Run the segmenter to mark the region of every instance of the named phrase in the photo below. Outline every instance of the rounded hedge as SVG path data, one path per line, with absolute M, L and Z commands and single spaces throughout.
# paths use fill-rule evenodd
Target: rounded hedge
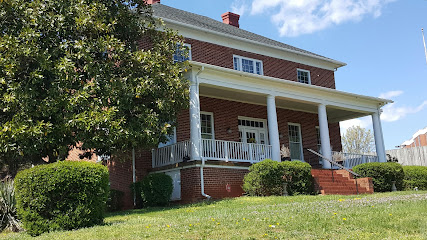
M 353 171 L 359 174 L 363 177 L 371 177 L 373 181 L 374 189 L 375 192 L 386 192 L 392 190 L 392 181 L 395 181 L 395 183 L 397 190 L 403 190 L 403 186 L 404 172 L 402 167 L 399 163 L 391 162 L 387 162 L 381 163 L 375 162 L 373 163 L 366 163 L 358 165 L 353 168 Z
M 296 161 L 287 161 L 279 163 L 270 159 L 267 159 L 258 163 L 251 165 L 249 169 L 249 173 L 245 175 L 243 189 L 246 193 L 252 196 L 269 196 L 274 195 L 278 196 L 283 194 L 285 181 L 288 181 L 287 190 L 290 195 L 301 194 L 309 194 L 313 192 L 313 183 L 311 173 L 311 166 L 307 163 Z M 286 179 L 283 177 L 286 176 Z
M 104 215 L 106 208 L 106 204 L 109 194 L 109 178 L 108 169 L 102 165 L 86 162 L 80 162 L 64 161 L 45 165 L 39 166 L 19 172 L 15 179 L 15 185 L 18 213 L 23 223 L 24 227 L 29 234 L 35 236 L 47 232 L 58 230 L 70 230 L 84 227 L 88 227 L 103 223 Z
M 427 167 L 425 166 L 403 166 L 403 170 L 405 175 L 404 180 L 404 185 L 405 189 L 409 190 L 413 190 L 414 188 L 418 188 L 418 190 L 427 190 Z
M 140 190 L 143 203 L 146 206 L 166 206 L 170 201 L 173 189 L 173 181 L 170 176 L 163 173 L 154 173 L 146 176 L 141 182 L 141 184 L 137 184 L 134 186 L 142 188 Z
M 284 172 L 287 177 L 289 181 L 287 190 L 290 195 L 301 194 L 312 194 L 314 191 L 313 178 L 311 174 L 311 169 L 312 169 L 311 165 L 305 162 L 297 161 L 286 161 L 279 164 L 284 170 Z

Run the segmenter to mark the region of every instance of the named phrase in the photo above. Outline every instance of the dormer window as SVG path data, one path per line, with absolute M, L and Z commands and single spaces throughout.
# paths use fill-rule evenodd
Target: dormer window
M 307 84 L 311 84 L 310 72 L 307 70 L 297 69 L 297 76 L 298 82 Z
M 236 55 L 233 57 L 234 69 L 236 70 L 250 73 L 254 73 L 259 75 L 263 75 L 263 68 L 262 61 L 254 59 L 246 58 L 247 57 L 237 56 Z
M 177 44 L 175 52 L 173 56 L 173 59 L 174 63 L 179 62 L 184 62 L 188 60 L 191 60 L 191 45 L 189 44 L 184 44 L 182 47 L 181 44 Z

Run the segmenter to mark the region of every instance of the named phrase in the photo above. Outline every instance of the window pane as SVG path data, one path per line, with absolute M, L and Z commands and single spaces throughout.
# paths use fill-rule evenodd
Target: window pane
M 239 67 L 239 58 L 235 57 L 234 58 L 234 69 L 236 70 L 240 70 Z
M 290 147 L 291 159 L 296 159 L 300 160 L 302 159 L 301 156 L 301 151 L 300 144 L 298 143 L 290 143 Z
M 177 44 L 175 52 L 173 56 L 173 59 L 174 63 L 179 62 L 183 62 L 189 60 L 190 60 L 190 51 L 188 46 L 183 46 L 183 47 L 179 44 Z
M 309 72 L 303 71 L 298 70 L 297 75 L 298 73 L 298 82 L 303 83 L 309 84 Z
M 260 75 L 262 75 L 261 70 L 261 62 L 256 62 L 256 73 Z
M 254 73 L 254 64 L 252 60 L 244 59 L 242 59 L 242 71 L 250 73 Z

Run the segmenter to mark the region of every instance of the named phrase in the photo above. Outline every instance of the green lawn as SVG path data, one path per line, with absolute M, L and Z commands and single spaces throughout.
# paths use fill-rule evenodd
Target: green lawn
M 209 203 L 203 203 L 162 209 L 158 208 L 139 210 L 125 211 L 109 215 L 105 220 L 106 225 L 73 231 L 57 232 L 44 234 L 36 238 L 32 238 L 24 233 L 16 234 L 2 234 L 4 238 L 11 239 L 103 239 L 143 239 L 147 238 L 156 239 L 427 239 L 427 190 L 416 192 L 403 192 L 353 196 L 305 196 L 283 197 L 244 197 Z

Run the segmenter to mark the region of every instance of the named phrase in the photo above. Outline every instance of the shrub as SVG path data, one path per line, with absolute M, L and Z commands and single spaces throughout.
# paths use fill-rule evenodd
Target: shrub
M 112 189 L 110 189 L 110 192 L 109 197 L 107 203 L 107 210 L 111 212 L 121 210 L 123 206 L 123 200 L 124 192 L 118 190 Z
M 307 163 L 298 161 L 287 161 L 279 163 L 285 174 L 289 182 L 287 188 L 287 190 L 290 195 L 301 194 L 312 194 L 314 190 L 313 185 L 313 179 L 311 173 L 311 165 Z
M 283 191 L 284 180 L 283 178 L 284 172 L 283 165 L 281 165 L 277 162 L 270 159 L 266 159 L 266 160 L 256 163 L 250 166 L 248 175 L 247 173 L 244 179 L 243 190 L 248 194 L 252 196 L 263 196 L 278 195 L 282 195 Z
M 393 162 L 379 163 L 365 163 L 354 167 L 353 171 L 359 174 L 363 177 L 371 177 L 373 181 L 374 189 L 375 192 L 386 192 L 392 190 L 392 181 L 396 181 L 396 188 L 399 190 L 403 190 L 403 184 L 404 174 L 402 166 L 398 163 Z
M 413 190 L 416 186 L 419 190 L 427 190 L 427 167 L 423 166 L 403 166 L 404 174 L 405 175 L 404 180 L 404 187 L 409 190 Z
M 21 225 L 18 219 L 17 215 L 16 204 L 15 193 L 12 180 L 7 180 L 0 183 L 0 232 L 5 229 L 12 231 L 17 231 L 21 230 Z
M 146 176 L 141 182 L 141 195 L 143 202 L 144 206 L 164 206 L 168 204 L 170 200 L 172 194 L 173 188 L 172 178 L 170 176 L 163 173 L 154 173 Z
M 70 230 L 79 228 L 92 226 L 103 222 L 109 191 L 108 181 L 109 177 L 107 168 L 101 165 L 87 162 L 77 162 L 65 161 L 36 167 L 19 172 L 15 179 L 15 187 L 18 213 L 23 223 L 24 227 L 30 235 L 36 236 L 42 233 L 57 230 Z

